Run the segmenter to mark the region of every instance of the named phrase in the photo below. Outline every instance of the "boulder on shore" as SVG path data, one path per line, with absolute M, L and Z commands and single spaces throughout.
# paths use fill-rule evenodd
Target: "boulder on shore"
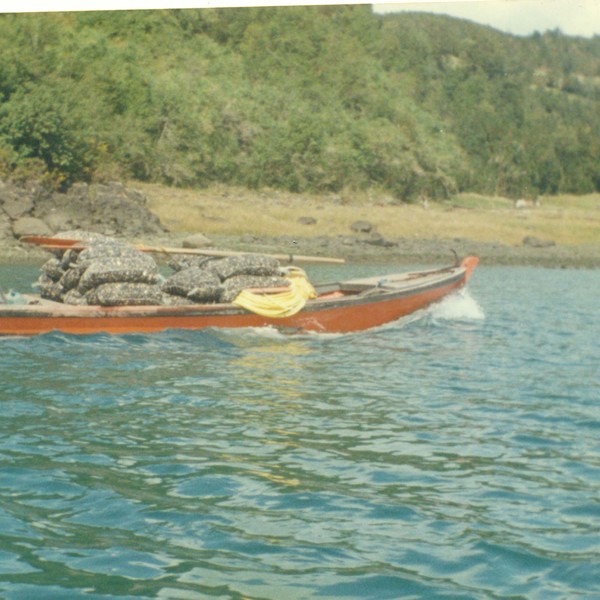
M 47 224 L 42 220 L 35 217 L 25 216 L 18 219 L 12 223 L 12 229 L 14 237 L 18 239 L 23 236 L 29 235 L 42 236 L 50 236 L 54 233 Z
M 18 244 L 18 238 L 24 235 L 37 235 L 50 236 L 65 229 L 90 231 L 112 236 L 141 237 L 166 233 L 166 229 L 157 217 L 147 208 L 145 196 L 138 191 L 129 189 L 119 183 L 99 184 L 75 184 L 65 192 L 50 192 L 36 186 L 26 189 L 9 182 L 0 181 L 0 240 L 5 244 Z
M 361 220 L 353 222 L 350 228 L 353 231 L 359 233 L 369 233 L 373 231 L 373 224 L 368 221 Z
M 526 236 L 522 242 L 524 246 L 535 248 L 546 248 L 551 247 L 556 245 L 555 240 L 546 240 L 538 238 L 534 236 Z

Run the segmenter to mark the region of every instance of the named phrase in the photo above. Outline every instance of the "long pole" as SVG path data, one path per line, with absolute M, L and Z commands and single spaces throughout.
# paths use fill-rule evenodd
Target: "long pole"
M 143 252 L 161 254 L 193 255 L 221 257 L 245 255 L 258 253 L 213 249 L 181 248 L 141 245 L 134 245 L 137 249 Z M 70 249 L 81 250 L 87 247 L 85 243 L 80 240 L 40 236 L 23 236 L 19 240 L 24 243 L 31 244 L 50 250 L 65 250 Z M 303 262 L 341 264 L 345 262 L 344 259 L 328 257 L 300 255 L 291 253 L 287 254 L 273 254 L 259 253 L 264 256 L 269 256 L 288 263 Z

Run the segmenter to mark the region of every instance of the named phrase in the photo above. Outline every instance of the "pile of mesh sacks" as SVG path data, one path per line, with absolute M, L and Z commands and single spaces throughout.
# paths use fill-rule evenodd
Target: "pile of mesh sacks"
M 203 303 L 227 303 L 233 301 L 242 290 L 252 288 L 288 287 L 290 282 L 282 276 L 282 270 L 278 261 L 271 257 L 253 254 L 229 256 L 224 258 L 204 257 L 186 257 L 168 262 L 171 273 L 164 276 L 154 258 L 130 245 L 99 234 L 85 234 L 77 232 L 78 238 L 86 249 L 59 251 L 41 267 L 41 274 L 36 284 L 42 298 L 73 305 L 127 306 L 136 305 L 179 305 Z M 63 233 L 61 237 L 69 237 Z

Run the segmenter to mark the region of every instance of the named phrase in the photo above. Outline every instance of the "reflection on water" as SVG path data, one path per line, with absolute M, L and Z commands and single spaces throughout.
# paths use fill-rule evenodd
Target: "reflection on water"
M 270 404 L 282 408 L 281 400 L 294 401 L 302 396 L 302 381 L 306 374 L 306 363 L 310 361 L 316 350 L 302 341 L 295 340 L 275 331 L 257 331 L 252 338 L 236 336 L 236 345 L 242 349 L 251 349 L 251 352 L 245 352 L 234 357 L 229 366 L 231 378 L 237 382 L 232 387 L 243 392 L 237 399 L 243 402 L 250 401 L 265 405 Z M 292 409 L 292 405 L 284 406 Z M 230 339 L 236 334 L 230 334 Z M 273 340 L 269 339 L 273 335 Z

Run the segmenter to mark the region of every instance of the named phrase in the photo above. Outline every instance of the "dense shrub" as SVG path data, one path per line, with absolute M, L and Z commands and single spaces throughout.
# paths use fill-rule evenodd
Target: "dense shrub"
M 52 185 L 65 187 L 76 180 L 134 178 L 190 187 L 219 182 L 258 188 L 267 186 L 295 191 L 321 192 L 376 187 L 408 202 L 420 197 L 443 198 L 463 190 L 518 196 L 526 193 L 585 192 L 599 189 L 600 103 L 600 39 L 572 39 L 556 32 L 519 39 L 467 22 L 426 14 L 374 15 L 367 5 L 338 6 L 23 14 L 0 14 L 0 172 L 24 179 L 42 174 Z

